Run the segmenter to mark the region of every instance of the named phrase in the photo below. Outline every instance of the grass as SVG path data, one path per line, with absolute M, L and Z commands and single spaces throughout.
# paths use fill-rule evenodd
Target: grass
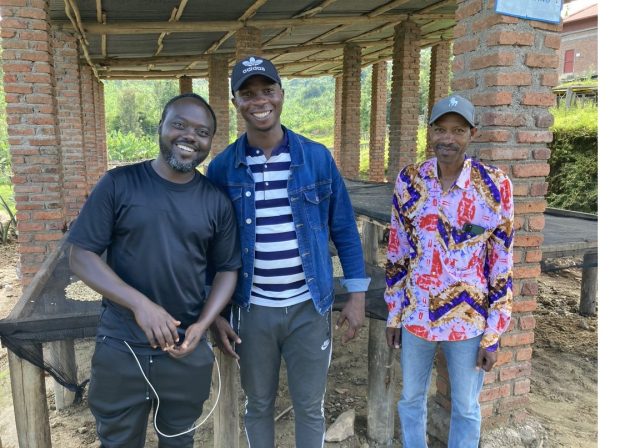
M 598 106 L 591 102 L 588 102 L 579 106 L 575 106 L 568 109 L 563 106 L 551 108 L 550 111 L 554 118 L 554 124 L 551 130 L 560 129 L 578 129 L 582 128 L 593 129 L 597 129 L 598 125 Z

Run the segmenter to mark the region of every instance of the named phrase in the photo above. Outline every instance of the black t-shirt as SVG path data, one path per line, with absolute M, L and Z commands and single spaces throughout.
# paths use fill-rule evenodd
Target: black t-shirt
M 210 270 L 216 272 L 237 270 L 241 265 L 238 237 L 233 208 L 226 195 L 197 171 L 192 181 L 185 184 L 172 183 L 159 176 L 152 167 L 149 161 L 109 170 L 94 188 L 69 232 L 68 242 L 101 255 L 107 249 L 107 263 L 122 280 L 161 306 L 181 323 L 180 327 L 185 329 L 197 320 L 205 301 L 205 279 L 208 261 Z M 126 341 L 139 349 L 150 348 L 147 339 L 129 310 L 103 297 L 103 310 L 97 332 L 99 337 L 104 336 Z

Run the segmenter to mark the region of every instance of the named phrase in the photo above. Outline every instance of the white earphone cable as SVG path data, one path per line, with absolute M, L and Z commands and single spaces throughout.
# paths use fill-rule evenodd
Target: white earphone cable
M 169 435 L 162 433 L 157 426 L 157 417 L 160 404 L 160 399 L 158 394 L 146 375 L 142 367 L 138 358 L 127 342 L 123 341 L 132 354 L 145 380 L 155 395 L 157 402 L 156 408 L 154 414 L 154 427 L 158 434 L 162 435 L 164 437 L 171 438 L 181 436 L 195 430 L 203 424 L 211 415 L 217 406 L 221 391 L 221 380 L 220 367 L 214 355 L 214 363 L 217 369 L 218 385 L 218 392 L 212 409 L 201 422 L 189 429 L 177 434 Z M 212 349 L 207 342 L 207 345 Z

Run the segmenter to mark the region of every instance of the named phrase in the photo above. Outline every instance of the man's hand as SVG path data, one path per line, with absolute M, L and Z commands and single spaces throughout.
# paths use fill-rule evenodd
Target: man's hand
M 137 323 L 145 334 L 150 344 L 154 348 L 160 348 L 166 351 L 167 350 L 174 347 L 175 343 L 179 341 L 179 337 L 177 329 L 180 324 L 180 321 L 175 320 L 164 308 L 148 300 L 141 302 L 133 311 Z
M 169 355 L 175 358 L 181 358 L 186 356 L 193 352 L 200 342 L 207 327 L 203 327 L 202 324 L 196 322 L 187 328 L 183 342 L 179 345 L 171 347 L 166 350 Z
M 397 349 L 401 348 L 401 328 L 386 327 L 386 336 L 388 347 Z
M 218 316 L 214 321 L 210 328 L 211 328 L 214 340 L 217 347 L 226 355 L 238 360 L 240 359 L 239 355 L 236 353 L 232 344 L 240 344 L 241 340 L 237 334 L 233 330 L 230 324 L 225 318 Z
M 490 352 L 483 348 L 479 348 L 477 358 L 476 369 L 478 370 L 482 369 L 488 373 L 493 367 L 497 360 L 497 352 Z
M 353 292 L 341 312 L 336 324 L 336 330 L 343 326 L 344 323 L 347 322 L 347 328 L 342 337 L 342 344 L 346 343 L 355 337 L 360 327 L 364 324 L 365 312 L 365 292 Z

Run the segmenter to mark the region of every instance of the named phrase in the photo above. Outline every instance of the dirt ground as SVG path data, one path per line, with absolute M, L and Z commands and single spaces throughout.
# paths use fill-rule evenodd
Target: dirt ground
M 531 420 L 539 423 L 543 429 L 539 437 L 544 447 L 597 447 L 597 326 L 597 317 L 585 318 L 578 314 L 580 287 L 580 269 L 572 268 L 543 274 L 539 280 L 539 290 L 532 369 L 530 401 L 528 412 Z M 343 346 L 336 336 L 325 403 L 325 413 L 329 425 L 343 412 L 351 408 L 356 411 L 355 435 L 340 443 L 326 443 L 327 448 L 366 447 L 367 336 L 369 328 L 363 328 L 355 341 Z M 47 377 L 52 441 L 53 446 L 65 448 L 98 447 L 93 419 L 86 405 L 86 396 L 83 402 L 61 411 L 55 411 L 52 380 Z M 0 317 L 6 316 L 20 296 L 21 290 L 16 273 L 16 244 L 0 245 Z M 6 352 L 3 348 L 0 357 L 0 446 L 4 448 L 17 448 L 17 443 Z M 282 448 L 293 447 L 293 415 L 289 408 L 286 386 L 282 383 L 276 406 L 276 415 L 282 414 L 276 423 L 277 447 Z M 76 345 L 79 379 L 87 379 L 93 344 L 92 340 L 80 340 Z M 201 427 L 196 436 L 196 447 L 211 447 L 212 418 Z M 147 446 L 155 446 L 155 436 L 150 425 Z M 396 415 L 396 425 L 394 447 L 401 447 L 398 437 L 398 420 Z M 206 402 L 205 413 L 211 408 L 212 402 Z M 509 443 L 503 447 L 516 448 Z M 244 440 L 240 445 L 246 447 Z

